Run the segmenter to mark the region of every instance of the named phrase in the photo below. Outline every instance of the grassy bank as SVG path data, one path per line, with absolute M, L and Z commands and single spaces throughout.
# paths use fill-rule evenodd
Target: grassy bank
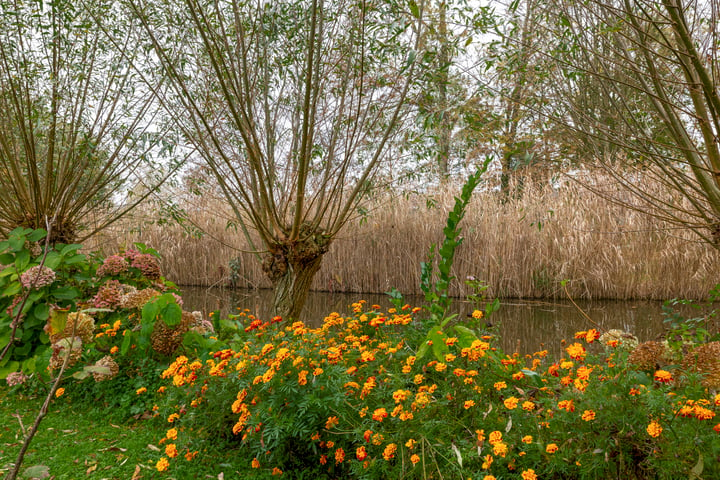
M 564 296 L 559 282 L 568 279 L 570 292 L 575 298 L 664 299 L 675 297 L 701 298 L 717 283 L 718 252 L 696 240 L 691 232 L 676 229 L 653 218 L 609 204 L 573 182 L 566 182 L 560 189 L 529 182 L 520 197 L 504 204 L 496 192 L 477 192 L 463 223 L 464 243 L 459 251 L 453 271 L 460 280 L 472 275 L 490 285 L 489 294 L 503 297 L 555 298 Z M 368 293 L 386 291 L 394 286 L 406 294 L 419 293 L 419 262 L 425 258 L 431 244 L 440 241 L 447 212 L 459 187 L 452 186 L 430 194 L 377 198 L 365 205 L 369 212 L 368 217 L 351 222 L 332 245 L 315 280 L 314 289 L 322 290 Z M 225 285 L 233 277 L 238 287 L 268 287 L 269 283 L 240 231 L 232 226 L 232 214 L 222 201 L 205 195 L 178 202 L 188 212 L 189 226 L 207 233 L 197 239 L 173 223 L 154 225 L 155 214 L 135 215 L 101 239 L 111 252 L 119 244 L 140 241 L 156 247 L 164 256 L 163 273 L 184 285 Z M 451 288 L 451 294 L 462 296 L 469 292 L 461 280 Z

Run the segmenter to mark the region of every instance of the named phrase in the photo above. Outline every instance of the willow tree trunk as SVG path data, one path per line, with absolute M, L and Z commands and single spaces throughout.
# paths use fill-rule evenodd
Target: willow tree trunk
M 281 243 L 277 243 L 269 247 L 269 252 L 263 263 L 263 269 L 272 282 L 274 290 L 272 316 L 278 315 L 287 321 L 299 320 L 314 277 L 320 268 L 322 257 L 328 250 L 330 242 L 330 237 L 322 232 L 308 232 L 306 228 L 301 228 L 301 239 L 296 241 L 288 241 Z

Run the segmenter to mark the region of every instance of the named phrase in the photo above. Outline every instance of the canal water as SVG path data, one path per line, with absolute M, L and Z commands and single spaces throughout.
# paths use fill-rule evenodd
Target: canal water
M 511 353 L 517 351 L 524 354 L 547 348 L 553 356 L 561 355 L 561 339 L 571 340 L 577 331 L 595 328 L 600 330 L 619 329 L 633 333 L 641 341 L 660 339 L 665 331 L 663 302 L 651 301 L 613 301 L 607 300 L 577 301 L 578 306 L 591 318 L 591 322 L 569 301 L 539 301 L 508 299 L 501 302 L 500 308 L 485 320 L 497 329 L 500 345 L 505 352 Z M 182 292 L 186 310 L 202 310 L 205 314 L 218 309 L 223 315 L 247 308 L 254 314 L 264 319 L 269 318 L 272 290 L 240 290 L 213 288 L 183 287 Z M 361 299 L 386 309 L 392 307 L 388 296 L 380 294 L 359 294 L 311 292 L 304 309 L 304 320 L 307 324 L 318 326 L 331 311 L 347 315 L 350 311 L 349 305 Z M 458 298 L 453 304 L 453 309 L 462 319 L 474 309 L 471 304 Z M 404 301 L 413 306 L 422 306 L 425 300 L 420 296 L 407 296 Z M 697 316 L 698 312 L 686 308 L 682 313 L 687 316 Z

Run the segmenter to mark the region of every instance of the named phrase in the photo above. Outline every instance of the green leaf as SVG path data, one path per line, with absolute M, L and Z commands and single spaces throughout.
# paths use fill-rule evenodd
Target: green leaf
M 409 5 L 410 10 L 411 14 L 414 18 L 419 19 L 420 17 L 420 10 L 416 2 L 412 0 L 410 0 Z
M 19 252 L 24 249 L 25 241 L 25 236 L 11 236 L 8 240 L 11 251 L 15 252 Z
M 23 250 L 18 252 L 15 258 L 15 265 L 18 271 L 26 271 L 31 259 L 29 250 Z
M 24 478 L 37 479 L 42 479 L 46 478 L 50 476 L 49 471 L 49 467 L 42 465 L 34 465 L 25 469 L 22 475 Z
M 27 236 L 27 240 L 31 242 L 36 242 L 40 240 L 45 238 L 47 234 L 47 231 L 43 229 L 36 229 L 31 233 Z
M 124 336 L 123 339 L 122 343 L 120 347 L 120 352 L 123 356 L 127 354 L 131 347 L 134 335 L 134 332 L 130 331 L 127 331 Z
M 46 256 L 44 263 L 45 266 L 54 270 L 58 268 L 61 264 L 62 258 L 58 252 L 54 251 L 50 251 Z
M 151 322 L 154 322 L 159 312 L 160 308 L 157 301 L 152 301 L 147 303 L 143 306 L 141 316 L 142 320 L 141 320 L 143 324 Z
M 19 282 L 15 281 L 15 282 L 10 283 L 3 291 L 0 295 L 0 296 L 5 297 L 13 297 L 19 293 L 20 293 L 21 289 L 21 285 Z
M 4 366 L 0 367 L 0 379 L 6 379 L 7 375 L 18 370 L 20 366 L 20 363 L 16 361 L 8 361 Z M 10 357 L 8 355 L 6 358 Z
M 64 245 L 60 251 L 61 256 L 65 257 L 69 255 L 69 254 L 78 250 L 83 246 L 79 244 L 72 244 L 68 245 Z
M 56 298 L 62 300 L 73 300 L 80 296 L 80 292 L 74 287 L 64 286 L 66 287 L 60 287 L 59 289 L 52 291 L 52 295 Z
M 48 304 L 44 303 L 39 303 L 35 305 L 33 311 L 33 315 L 37 318 L 44 321 L 49 317 L 49 309 Z
M 179 324 L 182 318 L 182 310 L 180 306 L 175 303 L 172 303 L 165 306 L 162 311 L 160 315 L 165 324 L 171 327 Z
M 14 255 L 10 253 L 5 253 L 1 255 L 0 256 L 0 264 L 5 265 L 9 265 L 14 263 L 14 259 L 15 259 Z
M 701 480 L 700 474 L 702 474 L 704 467 L 704 458 L 701 452 L 699 455 L 698 461 L 695 466 L 691 469 L 690 474 L 688 480 Z

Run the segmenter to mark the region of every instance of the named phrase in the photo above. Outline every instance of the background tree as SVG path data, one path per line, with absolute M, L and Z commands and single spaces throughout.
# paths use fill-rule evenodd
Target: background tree
M 550 32 L 562 47 L 552 53 L 557 66 L 556 98 L 563 103 L 565 114 L 560 120 L 580 141 L 595 158 L 633 197 L 612 199 L 692 230 L 709 243 L 720 249 L 720 100 L 718 92 L 718 54 L 720 5 L 716 1 L 650 0 L 596 0 L 580 3 L 551 0 L 548 5 L 559 14 L 557 26 Z M 649 178 L 664 185 L 663 191 L 647 189 Z M 588 101 L 588 85 L 594 89 L 592 101 Z M 589 185 L 602 194 L 601 185 Z
M 313 277 L 331 243 L 369 189 L 378 166 L 385 160 L 386 149 L 405 110 L 405 100 L 417 75 L 418 41 L 421 35 L 423 6 L 414 2 L 324 1 L 320 0 L 259 2 L 177 0 L 161 4 L 128 0 L 131 7 L 143 23 L 164 73 L 168 76 L 174 95 L 159 95 L 177 125 L 207 163 L 239 220 L 256 232 L 264 249 L 263 266 L 275 289 L 274 312 L 286 318 L 298 318 Z
M 162 180 L 161 169 L 152 159 L 158 160 L 170 150 L 158 140 L 164 136 L 153 124 L 154 102 L 151 95 L 138 89 L 133 72 L 127 67 L 126 58 L 141 65 L 141 54 L 135 50 L 137 31 L 113 6 L 113 2 L 95 1 L 81 5 L 73 0 L 59 0 L 50 3 L 32 0 L 27 2 L 0 2 L 0 234 L 6 234 L 15 227 L 46 228 L 46 222 L 52 222 L 51 243 L 70 243 L 84 239 L 111 223 L 141 200 L 119 201 L 116 193 L 142 176 L 149 185 Z M 113 49 L 99 29 L 112 32 L 120 49 Z

